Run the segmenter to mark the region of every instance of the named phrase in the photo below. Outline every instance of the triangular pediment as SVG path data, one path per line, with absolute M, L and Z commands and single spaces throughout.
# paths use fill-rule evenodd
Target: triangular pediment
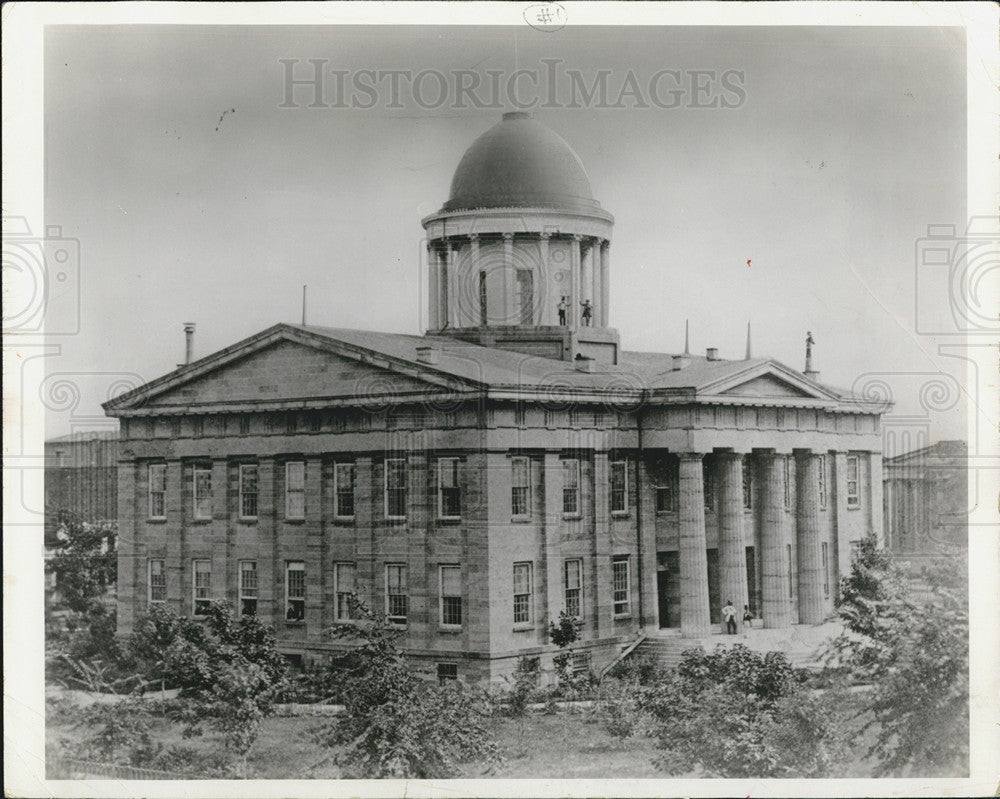
M 313 336 L 289 327 L 279 326 L 162 377 L 104 404 L 107 411 L 164 408 L 209 408 L 222 405 L 293 402 L 364 402 L 386 397 L 411 397 L 468 389 L 461 380 L 415 364 L 372 351 L 367 351 L 324 337 Z
M 780 400 L 815 400 L 827 402 L 837 400 L 836 394 L 823 386 L 790 369 L 775 361 L 767 361 L 750 366 L 746 369 L 726 376 L 698 387 L 697 394 L 704 396 L 716 396 Z
M 813 395 L 771 374 L 756 377 L 719 393 L 726 395 L 754 397 L 774 397 L 797 398 L 809 397 Z

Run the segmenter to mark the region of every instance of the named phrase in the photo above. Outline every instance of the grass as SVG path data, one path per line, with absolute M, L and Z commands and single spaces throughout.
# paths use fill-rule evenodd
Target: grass
M 466 777 L 488 776 L 498 778 L 592 778 L 603 777 L 632 778 L 664 776 L 653 768 L 654 744 L 648 738 L 638 738 L 622 741 L 606 732 L 591 715 L 560 712 L 555 715 L 532 714 L 522 719 L 494 718 L 490 723 L 503 759 L 501 765 L 487 775 L 481 767 L 470 763 Z M 327 719 L 312 717 L 275 717 L 264 720 L 261 734 L 250 753 L 248 761 L 248 777 L 258 779 L 337 778 L 341 775 L 331 756 L 334 752 L 316 742 L 315 731 L 331 722 Z M 69 712 L 50 712 L 47 721 L 47 746 L 51 754 L 71 755 L 78 747 L 86 730 L 74 725 Z M 182 738 L 179 726 L 159 721 L 150 731 L 156 741 L 202 751 L 221 748 L 221 742 L 215 734 L 188 740 Z

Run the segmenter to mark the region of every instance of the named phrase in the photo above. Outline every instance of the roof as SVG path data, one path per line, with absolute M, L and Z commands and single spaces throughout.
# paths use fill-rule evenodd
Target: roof
M 884 402 L 877 405 L 822 385 L 772 359 L 712 360 L 699 356 L 684 355 L 684 368 L 674 369 L 674 354 L 622 351 L 617 365 L 592 362 L 584 372 L 573 362 L 534 356 L 459 340 L 448 336 L 414 335 L 280 323 L 227 348 L 178 369 L 104 404 L 108 412 L 139 408 L 154 397 L 208 377 L 212 373 L 284 341 L 326 351 L 371 368 L 386 369 L 410 379 L 405 391 L 413 395 L 412 383 L 415 379 L 429 391 L 457 394 L 485 393 L 495 399 L 537 398 L 541 401 L 565 396 L 581 401 L 605 401 L 609 396 L 633 402 L 699 402 L 824 407 L 847 412 L 876 413 L 885 411 Z M 400 398 L 404 392 L 383 380 L 377 385 L 379 394 Z M 431 363 L 419 351 L 429 347 L 436 351 Z M 329 398 L 318 394 L 300 399 L 319 401 Z M 332 393 L 324 382 L 319 393 Z M 372 391 L 367 388 L 366 400 L 372 400 Z
M 585 212 L 601 209 L 593 198 L 589 179 L 582 163 L 571 147 L 560 136 L 525 112 L 511 112 L 503 115 L 502 121 L 480 136 L 466 151 L 453 176 L 449 198 L 441 211 L 473 210 L 489 208 L 546 207 Z

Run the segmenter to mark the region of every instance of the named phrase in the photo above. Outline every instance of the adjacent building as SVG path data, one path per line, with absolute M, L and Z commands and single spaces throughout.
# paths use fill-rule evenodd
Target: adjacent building
M 726 360 L 716 353 L 645 353 L 625 351 L 609 321 L 612 217 L 594 198 L 583 166 L 566 141 L 525 113 L 511 113 L 472 144 L 456 170 L 447 203 L 423 222 L 428 242 L 429 331 L 417 336 L 280 323 L 104 404 L 121 425 L 119 472 L 119 631 L 125 635 L 154 602 L 197 618 L 211 600 L 224 598 L 275 625 L 282 650 L 295 657 L 318 657 L 337 648 L 325 631 L 352 618 L 352 594 L 399 625 L 408 655 L 443 678 L 487 679 L 510 673 L 518 656 L 551 658 L 546 625 L 565 610 L 582 621 L 581 665 L 606 663 L 639 634 L 702 637 L 718 630 L 723 603 L 748 604 L 767 628 L 819 623 L 831 615 L 839 576 L 848 567 L 852 545 L 870 531 L 882 535 L 881 406 L 822 384 L 808 363 L 805 373 L 763 357 Z

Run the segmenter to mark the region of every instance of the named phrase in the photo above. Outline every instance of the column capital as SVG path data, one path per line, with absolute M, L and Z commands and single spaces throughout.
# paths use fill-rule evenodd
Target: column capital
M 572 239 L 577 242 L 578 242 L 582 241 L 585 237 L 583 235 L 579 234 L 572 234 Z
M 705 453 L 695 452 L 680 452 L 676 453 L 678 458 L 683 461 L 701 461 L 703 458 Z
M 477 233 L 470 233 L 468 237 L 470 241 L 475 242 L 479 241 L 479 234 Z
M 505 241 L 509 241 L 513 239 L 515 234 L 512 232 L 504 232 L 503 231 L 502 236 Z
M 725 451 L 717 451 L 712 454 L 719 459 L 725 461 L 741 461 L 746 457 L 746 453 L 736 451 L 729 450 Z
M 548 240 L 552 237 L 552 233 L 543 231 L 538 233 L 539 240 Z

